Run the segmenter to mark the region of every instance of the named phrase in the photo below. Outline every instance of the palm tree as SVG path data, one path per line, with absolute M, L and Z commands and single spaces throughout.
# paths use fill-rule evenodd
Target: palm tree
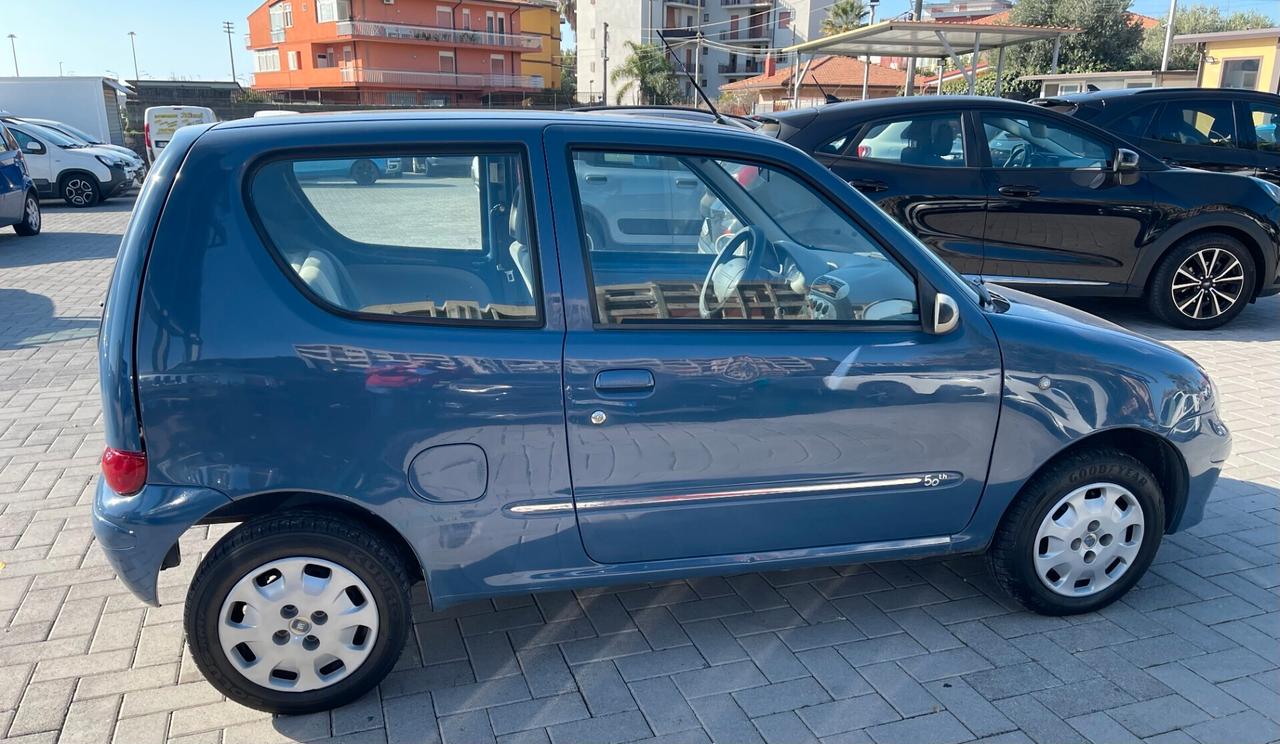
M 827 18 L 822 21 L 821 26 L 822 33 L 827 36 L 852 30 L 862 26 L 870 11 L 862 0 L 838 0 L 830 5 Z
M 622 64 L 610 72 L 609 79 L 616 87 L 616 103 L 621 103 L 623 98 L 634 89 L 638 89 L 639 99 L 642 104 L 653 105 L 670 105 L 678 95 L 678 84 L 673 66 L 660 46 L 653 44 L 642 44 L 626 41 L 630 53 Z M 626 80 L 619 85 L 619 80 Z
M 568 24 L 572 30 L 576 33 L 577 14 L 576 9 L 576 0 L 557 0 L 557 9 L 560 14 Z

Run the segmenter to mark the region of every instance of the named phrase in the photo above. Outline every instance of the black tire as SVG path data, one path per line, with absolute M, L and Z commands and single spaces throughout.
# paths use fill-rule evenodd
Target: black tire
M 1148 286 L 1147 304 L 1152 313 L 1168 325 L 1191 330 L 1205 330 L 1219 327 L 1236 317 L 1252 299 L 1256 282 L 1255 262 L 1249 250 L 1236 238 L 1220 233 L 1208 233 L 1185 240 L 1174 246 L 1161 260 Z M 1228 268 L 1239 279 L 1229 280 L 1201 276 L 1199 256 L 1215 256 L 1214 272 L 1225 277 Z M 1224 303 L 1223 295 L 1236 297 L 1231 305 L 1210 316 L 1216 308 L 1213 302 Z M 1230 258 L 1238 262 L 1238 271 L 1234 270 Z M 1203 279 L 1205 283 L 1196 286 L 1194 279 Z M 1198 301 L 1202 294 L 1209 299 Z M 1188 268 L 1194 276 L 1186 274 Z
M 408 599 L 409 576 L 394 547 L 353 521 L 311 511 L 264 516 L 241 525 L 220 540 L 200 564 L 187 595 L 184 624 L 193 658 L 210 683 L 229 698 L 254 709 L 283 714 L 302 714 L 334 708 L 355 700 L 377 685 L 393 667 L 402 652 L 411 620 Z M 271 561 L 291 557 L 314 557 L 333 563 L 355 574 L 368 587 L 379 614 L 379 627 L 369 655 L 355 671 L 327 687 L 304 692 L 277 691 L 254 683 L 232 666 L 221 646 L 219 634 L 221 608 L 229 592 L 247 573 Z
M 373 185 L 379 179 L 380 172 L 376 164 L 367 159 L 361 159 L 352 164 L 350 172 L 351 177 L 358 185 L 365 186 Z
M 34 236 L 39 234 L 42 227 L 42 217 L 40 209 L 40 202 L 37 194 L 33 190 L 26 195 L 24 202 L 23 220 L 13 226 L 19 236 Z
M 988 560 L 998 584 L 1013 598 L 1029 610 L 1043 615 L 1058 616 L 1091 612 L 1109 605 L 1130 589 L 1147 570 L 1158 548 L 1164 532 L 1164 502 L 1159 484 L 1149 469 L 1134 457 L 1115 449 L 1088 449 L 1066 456 L 1037 475 L 1027 484 L 1003 517 L 988 553 Z M 1041 580 L 1034 567 L 1037 534 L 1042 522 L 1063 497 L 1082 486 L 1101 481 L 1116 484 L 1128 490 L 1137 500 L 1142 509 L 1143 532 L 1139 550 L 1131 565 L 1109 586 L 1089 596 L 1070 597 L 1055 592 Z
M 59 193 L 68 205 L 75 208 L 87 208 L 97 205 L 102 197 L 102 191 L 97 179 L 91 175 L 83 173 L 71 173 L 63 176 L 59 181 Z

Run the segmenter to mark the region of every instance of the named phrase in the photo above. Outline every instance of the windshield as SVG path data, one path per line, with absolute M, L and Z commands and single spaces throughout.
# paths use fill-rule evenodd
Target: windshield
M 57 131 L 50 128 L 24 122 L 22 129 L 34 136 L 49 143 L 62 147 L 82 147 L 84 145 Z
M 72 126 L 59 122 L 56 126 L 52 125 L 40 125 L 63 134 L 81 144 L 101 144 L 101 141 L 89 134 Z

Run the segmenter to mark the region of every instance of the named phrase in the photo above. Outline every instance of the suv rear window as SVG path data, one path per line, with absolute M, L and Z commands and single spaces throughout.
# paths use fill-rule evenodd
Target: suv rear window
M 324 306 L 371 317 L 539 325 L 536 251 L 529 212 L 528 182 L 520 155 L 459 152 L 416 157 L 384 156 L 285 159 L 270 162 L 254 172 L 249 199 L 278 261 L 305 292 Z

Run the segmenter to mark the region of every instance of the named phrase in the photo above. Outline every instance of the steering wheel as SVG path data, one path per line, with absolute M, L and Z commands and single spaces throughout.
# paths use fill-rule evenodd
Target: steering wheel
M 764 249 L 767 242 L 762 230 L 754 226 L 747 226 L 736 232 L 717 254 L 708 271 L 699 294 L 699 311 L 702 318 L 707 319 L 721 311 L 736 292 L 738 286 L 744 276 L 754 275 L 761 265 Z M 715 291 L 714 282 L 717 271 L 734 257 L 740 246 L 745 248 L 745 263 L 742 270 L 728 276 L 730 284 L 723 289 L 722 299 L 708 299 L 708 290 Z
M 1018 143 L 1012 148 L 1008 157 L 1002 167 L 1006 168 L 1023 167 L 1027 166 L 1028 146 L 1026 143 Z

